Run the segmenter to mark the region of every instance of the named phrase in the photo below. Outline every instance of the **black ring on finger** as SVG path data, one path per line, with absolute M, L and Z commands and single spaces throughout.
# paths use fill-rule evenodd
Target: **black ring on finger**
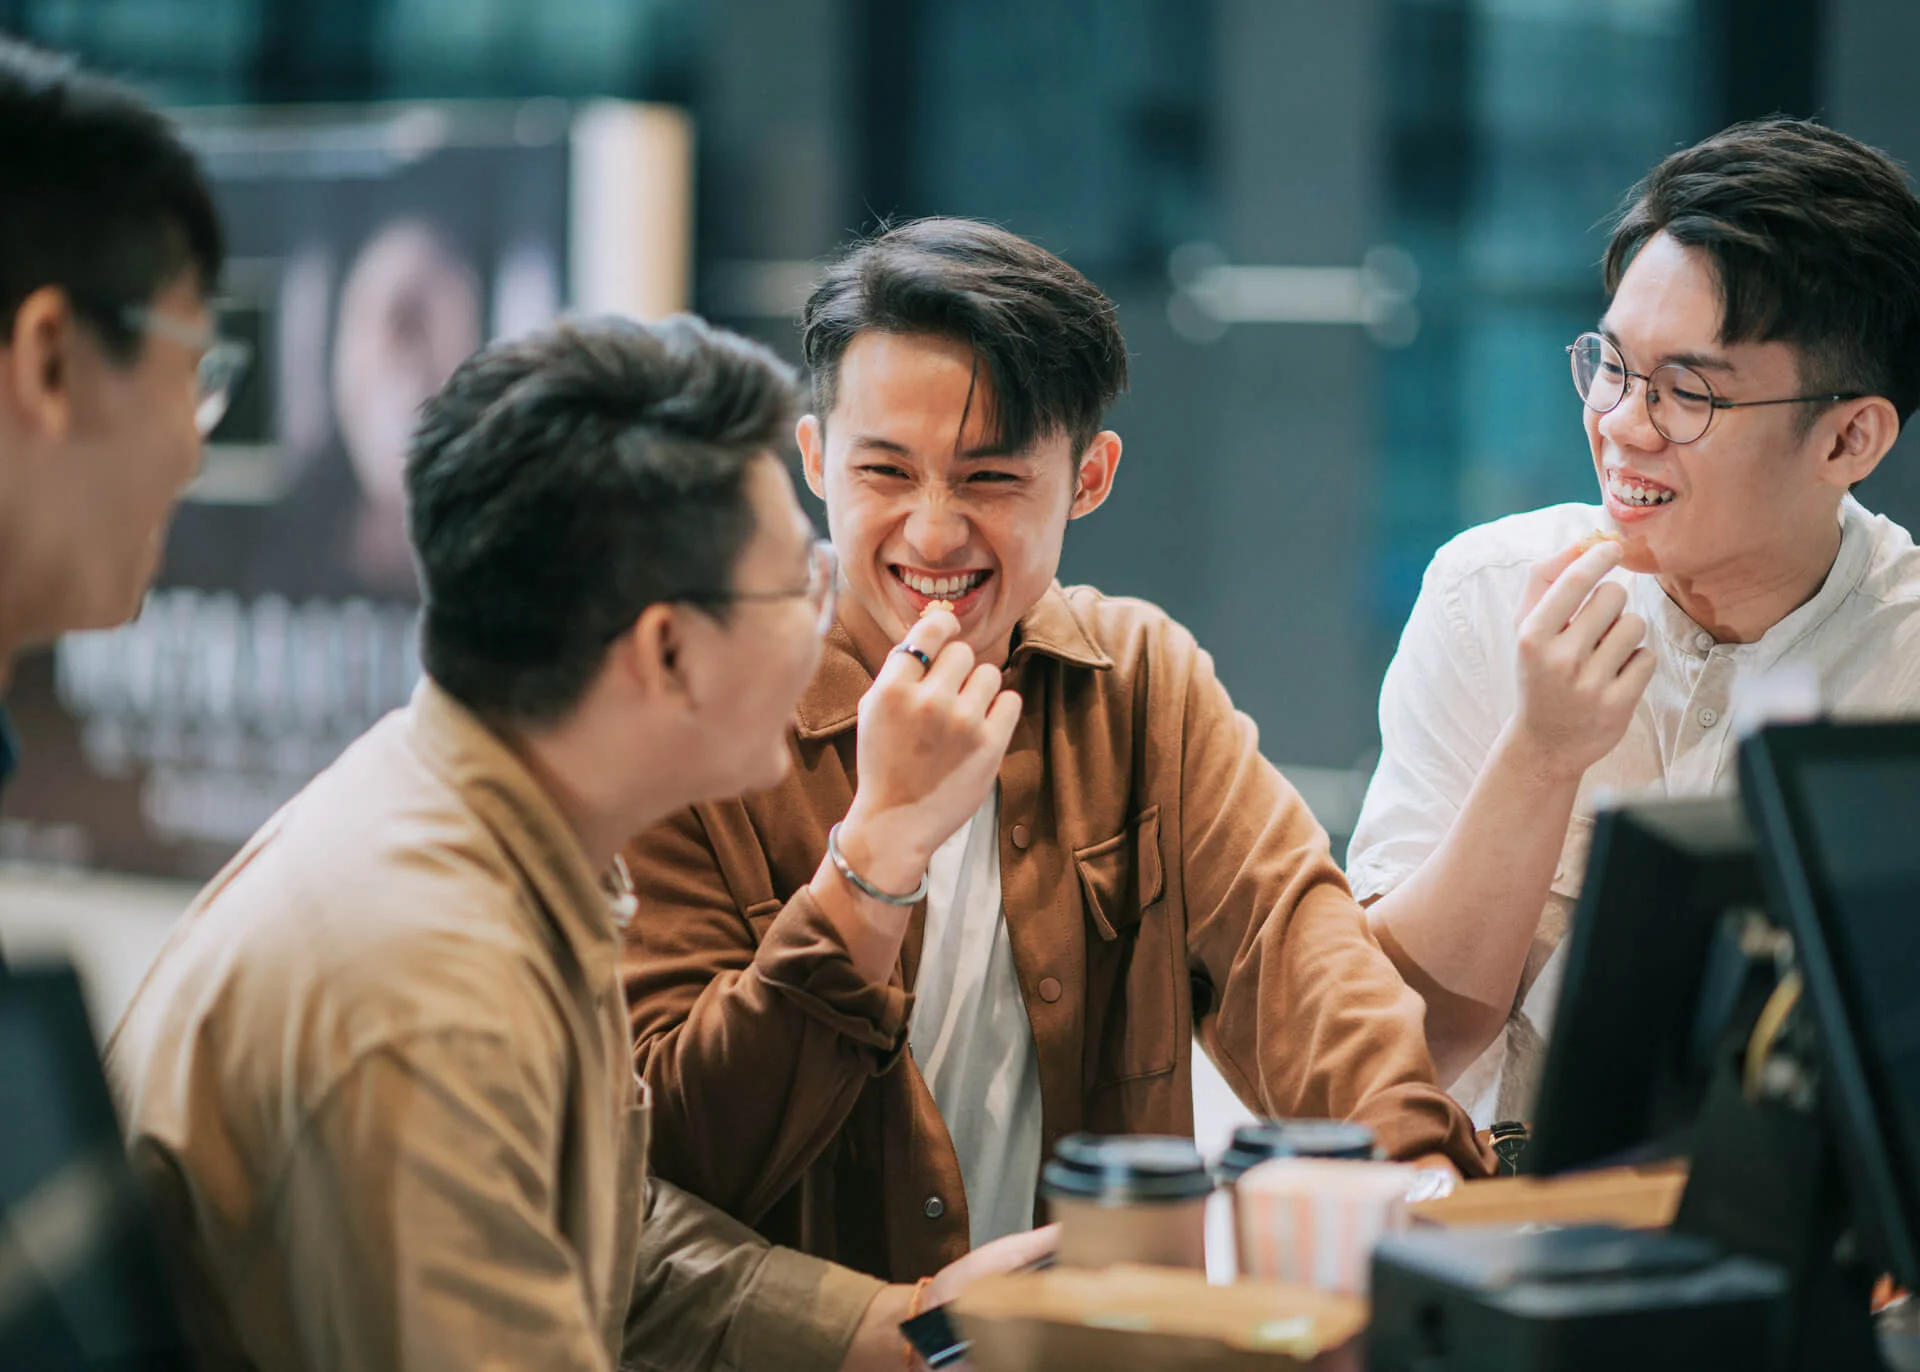
M 902 643 L 892 651 L 910 656 L 920 662 L 924 669 L 930 672 L 933 665 L 933 658 L 923 650 L 912 644 Z

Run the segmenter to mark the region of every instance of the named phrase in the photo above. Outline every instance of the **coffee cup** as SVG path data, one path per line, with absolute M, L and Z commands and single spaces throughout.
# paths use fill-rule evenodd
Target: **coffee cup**
M 1205 1270 L 1205 1213 L 1215 1183 L 1192 1140 L 1167 1136 L 1104 1136 L 1077 1134 L 1061 1138 L 1043 1171 L 1040 1189 L 1061 1229 L 1058 1260 L 1062 1267 L 1096 1268 L 1132 1263 Z

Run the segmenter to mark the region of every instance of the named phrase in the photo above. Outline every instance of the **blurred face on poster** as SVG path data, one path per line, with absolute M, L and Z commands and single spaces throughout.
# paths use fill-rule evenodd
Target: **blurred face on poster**
M 476 273 L 459 249 L 422 219 L 407 218 L 389 222 L 370 237 L 348 270 L 342 289 L 332 362 L 333 400 L 339 431 L 364 502 L 353 554 L 363 573 L 376 582 L 411 582 L 411 564 L 405 540 L 403 479 L 408 441 L 421 406 L 482 343 L 481 289 Z

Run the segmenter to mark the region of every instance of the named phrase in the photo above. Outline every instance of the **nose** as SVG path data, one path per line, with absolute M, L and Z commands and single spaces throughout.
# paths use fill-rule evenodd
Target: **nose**
M 915 556 L 931 567 L 936 567 L 964 547 L 970 539 L 970 528 L 964 515 L 955 509 L 947 493 L 937 488 L 927 488 L 918 495 L 905 527 L 904 536 Z
M 1636 378 L 1629 381 L 1629 391 L 1615 407 L 1598 417 L 1598 428 L 1604 438 L 1617 447 L 1646 451 L 1656 450 L 1666 445 L 1668 441 L 1651 422 L 1647 382 Z

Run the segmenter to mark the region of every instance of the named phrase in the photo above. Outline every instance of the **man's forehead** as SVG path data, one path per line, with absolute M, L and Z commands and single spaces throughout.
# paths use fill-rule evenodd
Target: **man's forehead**
M 1668 360 L 1727 371 L 1738 360 L 1721 338 L 1725 304 L 1709 257 L 1703 250 L 1678 243 L 1663 231 L 1653 236 L 1628 265 L 1608 309 L 1596 327 L 1637 364 L 1657 365 Z

